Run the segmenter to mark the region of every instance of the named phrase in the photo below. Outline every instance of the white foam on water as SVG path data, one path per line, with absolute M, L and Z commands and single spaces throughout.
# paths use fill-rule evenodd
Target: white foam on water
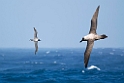
M 114 55 L 114 53 L 112 52 L 108 53 L 111 55 Z
M 83 71 L 82 69 L 82 73 L 85 73 L 84 69 Z
M 50 52 L 51 51 L 47 51 L 46 54 L 49 54 Z
M 86 69 L 90 70 L 95 69 L 96 69 L 100 71 L 101 69 L 99 67 L 92 65 Z
M 58 62 L 55 61 L 52 63 L 56 64 Z

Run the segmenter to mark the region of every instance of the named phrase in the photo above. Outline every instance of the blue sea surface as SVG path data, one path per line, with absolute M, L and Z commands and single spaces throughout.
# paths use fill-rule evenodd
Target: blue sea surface
M 34 49 L 17 49 L 13 48 L 3 49 L 1 47 L 0 52 L 0 83 L 124 83 L 124 49 L 122 48 L 94 48 L 92 51 L 89 62 L 88 66 L 89 67 L 85 69 L 84 66 L 84 53 L 85 49 L 83 48 L 67 48 L 60 49 L 40 48 L 35 56 L 34 51 Z

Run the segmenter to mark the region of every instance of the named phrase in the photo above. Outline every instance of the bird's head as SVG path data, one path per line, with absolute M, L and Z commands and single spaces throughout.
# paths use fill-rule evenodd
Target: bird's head
M 39 38 L 38 41 L 41 41 Z

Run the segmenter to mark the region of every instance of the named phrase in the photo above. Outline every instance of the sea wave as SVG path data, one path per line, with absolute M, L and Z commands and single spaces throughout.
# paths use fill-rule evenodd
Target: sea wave
M 47 51 L 46 54 L 49 54 L 50 52 L 51 51 Z
M 99 67 L 92 65 L 86 69 L 90 70 L 95 69 L 96 69 L 100 71 L 101 69 Z

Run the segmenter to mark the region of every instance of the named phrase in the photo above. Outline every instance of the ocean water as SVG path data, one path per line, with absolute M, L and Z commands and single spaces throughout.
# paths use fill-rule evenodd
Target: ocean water
M 85 49 L 81 48 L 55 49 L 46 49 L 40 48 L 36 56 L 34 53 L 34 49 L 20 49 L 11 48 L 7 49 L 0 49 L 0 83 L 124 83 L 124 49 L 122 48 L 101 48 L 93 49 L 91 54 L 88 66 L 87 70 L 86 68 L 85 70 L 83 61 L 84 54 L 83 56 L 84 52 Z

